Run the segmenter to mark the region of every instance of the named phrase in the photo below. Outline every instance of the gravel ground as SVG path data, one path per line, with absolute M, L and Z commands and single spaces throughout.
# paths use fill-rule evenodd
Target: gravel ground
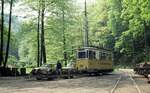
M 133 77 L 140 89 L 142 93 L 150 93 L 150 84 L 147 83 L 147 79 L 145 78 L 143 77 L 145 76 L 141 76 L 135 75 Z
M 137 88 L 139 87 L 136 87 L 136 82 L 135 84 L 133 77 L 132 79 L 133 73 L 131 70 L 125 70 L 125 69 L 121 71 L 124 73 L 121 73 L 121 77 L 122 76 L 114 92 L 112 93 L 139 93 L 138 89 Z
M 114 72 L 112 74 L 100 76 L 81 77 L 80 77 L 72 79 L 62 79 L 49 81 L 43 80 L 44 81 L 39 81 L 32 79 L 34 80 L 26 80 L 22 77 L 0 77 L 0 93 L 109 93 L 111 89 L 112 89 L 114 84 L 116 83 L 122 73 L 123 75 L 126 70 L 121 70 L 120 71 Z M 150 92 L 146 92 L 146 90 L 144 90 L 146 87 L 150 89 L 150 85 L 147 84 L 146 79 L 142 78 L 139 78 L 135 76 L 136 81 L 138 81 L 138 84 L 142 83 L 142 87 L 145 92 L 146 93 L 150 93 Z M 131 70 L 127 70 L 128 71 L 130 71 Z

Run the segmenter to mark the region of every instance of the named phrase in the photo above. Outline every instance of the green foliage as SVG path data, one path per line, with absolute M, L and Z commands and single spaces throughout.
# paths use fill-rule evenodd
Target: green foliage
M 62 60 L 64 51 L 67 53 L 68 60 L 74 59 L 73 58 L 74 54 L 72 54 L 74 48 L 77 46 L 81 45 L 82 44 L 78 41 L 81 41 L 81 37 L 80 33 L 77 33 L 77 27 L 80 26 L 77 22 L 78 22 L 77 20 L 73 18 L 76 14 L 75 7 L 72 7 L 73 5 L 72 1 L 68 0 L 55 1 L 55 0 L 53 1 L 47 1 L 46 4 L 51 4 L 46 6 L 46 14 L 51 14 L 47 16 L 46 15 L 45 28 L 45 38 L 46 46 L 47 62 L 55 62 L 58 60 Z M 21 29 L 16 35 L 19 40 L 18 39 L 19 45 L 19 60 L 21 63 L 25 63 L 25 66 L 30 67 L 36 66 L 37 58 L 37 22 L 37 18 L 33 18 L 35 19 L 30 19 L 33 21 L 29 21 L 22 23 L 21 28 Z M 27 0 L 26 4 L 28 4 L 34 12 L 38 10 L 38 1 L 35 1 Z M 64 32 L 66 40 L 66 46 L 65 50 L 64 50 L 63 39 L 63 30 L 62 32 L 63 27 L 64 25 Z M 62 15 L 62 11 L 64 11 L 65 15 L 64 23 L 63 24 Z M 34 4 L 35 2 L 35 5 L 31 5 Z
M 20 67 L 19 63 L 18 62 L 18 58 L 17 60 L 16 56 L 10 55 L 8 59 L 7 65 L 11 67 Z
M 90 26 L 90 34 L 91 34 L 90 38 L 91 42 L 96 45 L 99 45 L 104 47 L 111 48 L 114 50 L 116 56 L 114 57 L 116 58 L 115 61 L 117 61 L 121 64 L 125 62 L 130 64 L 134 60 L 137 62 L 143 61 L 145 59 L 144 56 L 145 44 L 150 46 L 149 31 L 145 32 L 145 29 L 150 29 L 148 28 L 150 25 L 150 20 L 149 16 L 150 16 L 149 8 L 150 1 L 148 0 L 105 0 L 107 1 L 101 0 L 96 0 L 96 5 L 92 6 L 91 7 L 89 14 L 90 19 L 96 20 L 96 22 L 91 23 Z M 148 59 L 147 56 L 150 56 L 150 54 L 147 54 L 146 59 Z M 146 42 L 145 40 L 146 37 Z M 95 43 L 92 42 L 97 42 Z M 145 24 L 146 22 L 146 26 Z
M 112 49 L 115 53 L 115 58 L 116 64 L 124 64 L 122 65 L 128 64 L 128 65 L 132 63 L 133 59 L 137 62 L 144 61 L 144 59 L 148 60 L 150 57 L 146 56 L 145 55 L 145 51 L 148 51 L 144 45 L 150 46 L 150 32 L 145 30 L 150 28 L 150 0 L 96 0 L 96 3 L 88 6 L 88 10 L 89 32 L 89 41 L 90 45 L 100 46 L 106 48 Z M 74 0 L 45 0 L 46 7 L 45 14 L 45 40 L 46 46 L 47 62 L 55 62 L 63 59 L 63 53 L 66 52 L 67 54 L 68 61 L 75 59 L 74 49 L 82 46 L 83 40 L 82 38 L 84 22 L 83 21 L 83 14 L 81 9 L 75 5 Z M 32 67 L 36 66 L 37 58 L 37 14 L 34 15 L 36 16 L 32 16 L 32 19 L 25 21 L 21 23 L 21 30 L 13 35 L 11 44 L 12 46 L 12 50 L 15 50 L 11 56 L 10 54 L 9 64 L 11 64 L 19 58 L 20 66 Z M 34 12 L 38 14 L 38 10 L 41 6 L 41 0 L 25 0 L 23 4 Z M 63 42 L 65 36 L 66 42 L 66 46 Z M 19 53 L 15 55 L 16 51 Z M 63 12 L 64 14 L 64 21 L 63 18 Z M 146 44 L 144 43 L 146 39 Z
M 119 40 L 117 40 L 115 46 L 119 51 L 125 55 L 127 55 L 137 62 L 139 62 L 143 60 L 144 58 L 142 60 L 137 57 L 143 57 L 143 49 L 146 47 L 144 46 L 146 42 L 145 41 L 145 37 L 149 38 L 148 37 L 148 35 L 147 36 L 145 35 L 144 37 L 144 34 L 148 34 L 149 33 L 145 33 L 145 28 L 144 22 L 146 22 L 148 26 L 150 18 L 149 20 L 150 13 L 148 13 L 149 6 L 148 6 L 150 2 L 149 1 L 149 0 L 131 0 L 122 0 L 122 3 L 120 4 L 122 7 L 122 9 L 120 13 L 121 14 L 120 18 L 122 19 L 122 23 L 124 24 L 126 28 L 121 31 L 123 31 L 119 37 Z M 147 42 L 149 42 L 148 40 Z M 148 55 L 149 57 L 149 54 Z
M 19 45 L 18 44 L 19 48 L 18 50 L 19 54 L 19 59 L 21 60 L 18 60 L 22 63 L 26 63 L 26 66 L 35 66 L 37 57 L 36 54 L 37 56 L 37 45 L 36 40 L 37 42 L 36 35 L 36 25 L 32 22 L 28 22 L 26 23 L 22 23 L 22 30 L 16 34 L 17 38 L 21 39 L 19 41 L 18 39 Z

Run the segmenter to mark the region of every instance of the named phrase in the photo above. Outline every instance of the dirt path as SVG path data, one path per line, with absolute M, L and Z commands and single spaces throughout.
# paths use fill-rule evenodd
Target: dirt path
M 83 77 L 71 79 L 65 79 L 49 81 L 44 80 L 46 81 L 29 80 L 25 80 L 25 79 L 21 77 L 12 78 L 8 77 L 8 78 L 3 77 L 2 79 L 0 76 L 0 93 L 109 93 L 111 89 L 112 89 L 114 84 L 116 83 L 119 78 L 120 74 L 124 74 L 123 73 L 122 71 L 118 71 L 108 75 L 99 76 Z M 150 92 L 146 92 L 146 93 L 150 93 Z M 138 80 L 137 78 L 136 80 Z
M 147 79 L 145 78 L 143 77 L 145 76 L 141 76 L 135 75 L 133 77 L 136 82 L 140 88 L 142 93 L 150 93 L 150 84 L 147 83 Z
M 114 89 L 113 87 L 113 91 L 110 92 L 112 93 L 141 93 L 141 91 L 139 87 L 135 81 L 132 77 L 133 75 L 132 76 L 133 72 L 132 71 L 122 70 L 123 73 L 120 74 L 120 78 L 119 79 L 116 83 Z

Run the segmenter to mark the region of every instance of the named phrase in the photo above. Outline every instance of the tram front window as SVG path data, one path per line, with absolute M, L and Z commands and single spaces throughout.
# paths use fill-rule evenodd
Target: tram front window
M 95 51 L 89 51 L 89 59 L 96 59 L 96 55 Z
M 78 58 L 86 58 L 86 52 L 78 52 Z

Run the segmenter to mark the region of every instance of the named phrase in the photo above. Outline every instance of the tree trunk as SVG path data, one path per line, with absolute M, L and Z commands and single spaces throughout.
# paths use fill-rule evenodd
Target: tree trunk
M 1 10 L 2 8 L 1 13 L 1 42 L 0 55 L 0 66 L 2 66 L 3 58 L 3 39 L 4 25 L 4 0 L 1 0 Z
M 148 62 L 150 58 L 149 57 L 150 53 L 149 55 L 149 47 L 150 49 L 149 45 L 150 47 L 150 43 L 148 43 L 148 33 L 150 29 L 149 24 L 148 26 L 144 20 L 144 46 L 145 50 L 144 48 L 145 52 L 144 50 L 145 54 L 145 62 Z
M 5 68 L 7 63 L 9 52 L 9 47 L 10 43 L 11 31 L 11 23 L 12 17 L 11 19 L 12 15 L 12 8 L 13 0 L 11 0 L 10 3 L 10 10 L 9 19 L 9 23 L 8 36 L 7 44 L 6 53 L 4 65 Z
M 42 38 L 42 33 L 41 35 L 41 45 L 40 49 L 41 47 L 40 52 L 41 50 L 40 57 L 40 67 L 43 63 L 42 64 L 43 61 L 43 52 L 42 43 L 43 45 L 42 41 L 43 43 Z
M 65 30 L 65 13 L 63 8 L 62 13 L 62 19 L 63 23 L 62 21 L 63 25 L 62 29 L 63 33 L 63 46 L 64 52 L 63 52 L 65 64 L 66 67 L 67 63 L 67 58 L 66 47 L 66 43 Z
M 37 67 L 41 66 L 40 65 L 40 42 L 39 38 L 40 32 L 39 34 L 40 28 L 40 9 L 39 7 L 38 16 L 38 21 L 37 34 L 37 52 L 38 50 L 37 57 Z
M 45 44 L 45 40 L 44 27 L 44 18 L 45 6 L 45 2 L 46 1 L 42 0 L 42 9 L 41 22 L 41 38 L 42 36 L 41 40 L 42 38 L 41 42 L 42 40 L 41 44 L 42 42 L 41 46 L 42 44 L 41 49 L 43 50 L 42 53 L 43 59 L 43 63 L 46 63 L 46 51 Z

